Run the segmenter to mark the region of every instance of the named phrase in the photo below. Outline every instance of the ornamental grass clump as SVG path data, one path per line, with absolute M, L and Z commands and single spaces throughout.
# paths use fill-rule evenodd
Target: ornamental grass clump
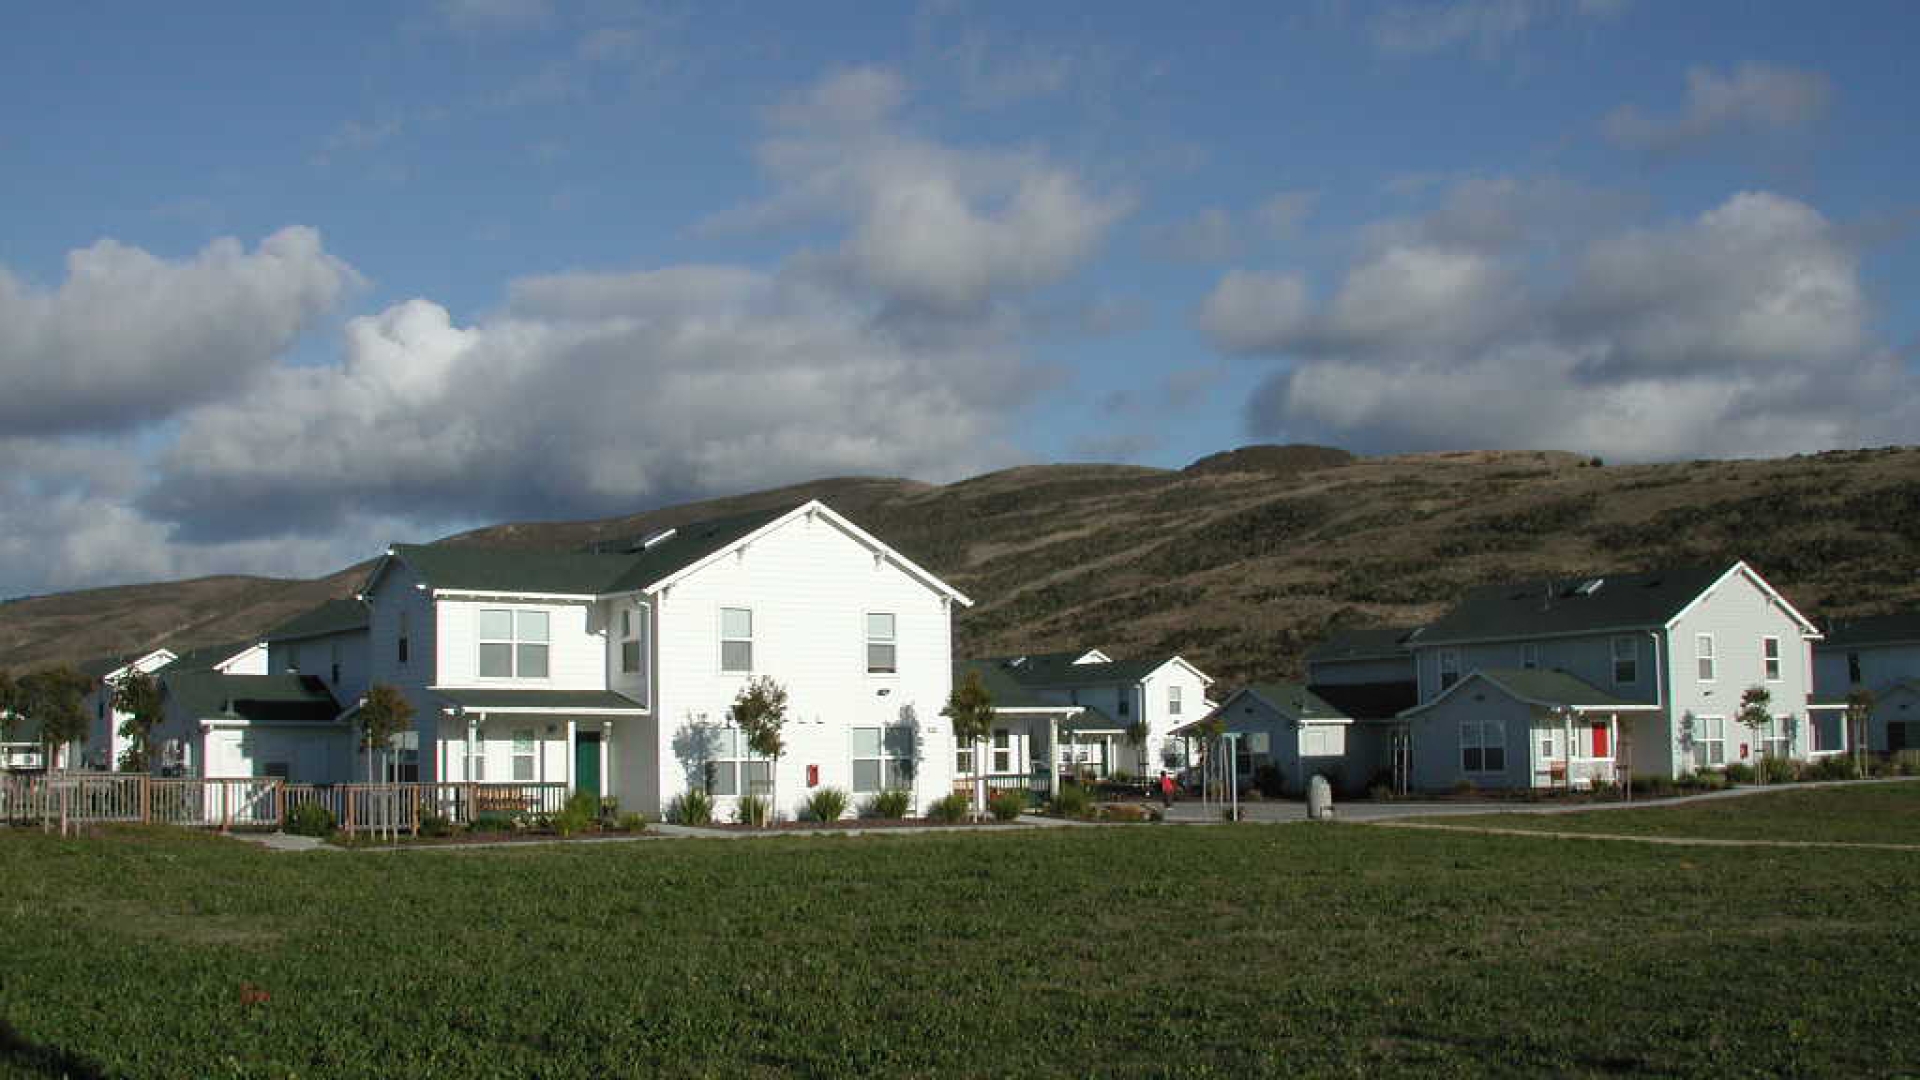
M 911 807 L 911 795 L 907 790 L 892 789 L 876 793 L 863 804 L 860 810 L 861 817 L 888 820 L 898 820 L 906 817 Z
M 713 800 L 709 793 L 700 789 L 692 789 L 676 797 L 669 806 L 668 815 L 674 823 L 690 826 L 703 826 L 713 823 Z
M 970 803 L 964 794 L 952 793 L 929 804 L 927 817 L 931 820 L 947 823 L 956 823 L 962 821 L 969 815 Z
M 838 820 L 844 815 L 848 805 L 848 796 L 844 790 L 833 787 L 824 787 L 814 792 L 806 801 L 806 809 L 812 819 L 819 822 L 833 822 Z

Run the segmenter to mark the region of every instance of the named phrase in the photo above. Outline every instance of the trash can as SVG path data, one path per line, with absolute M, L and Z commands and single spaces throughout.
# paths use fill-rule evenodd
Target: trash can
M 1324 776 L 1316 775 L 1310 781 L 1308 796 L 1308 812 L 1310 820 L 1330 820 L 1333 816 L 1333 805 L 1330 784 Z

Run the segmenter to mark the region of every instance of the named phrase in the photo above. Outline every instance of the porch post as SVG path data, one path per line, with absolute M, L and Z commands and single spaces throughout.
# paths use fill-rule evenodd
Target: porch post
M 612 720 L 602 720 L 601 725 L 601 751 L 599 755 L 599 788 L 602 799 L 610 797 L 617 797 L 617 793 L 612 790 L 610 765 L 612 724 Z
M 577 723 L 575 718 L 569 717 L 566 722 L 566 741 L 564 776 L 569 795 L 577 788 L 576 765 Z
M 1048 736 L 1046 752 L 1046 772 L 1047 776 L 1046 789 L 1049 799 L 1057 798 L 1059 785 L 1058 714 L 1048 714 Z

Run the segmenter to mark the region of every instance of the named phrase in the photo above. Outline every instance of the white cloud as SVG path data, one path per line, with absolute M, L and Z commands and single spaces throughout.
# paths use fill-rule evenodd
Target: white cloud
M 1590 236 L 1584 223 L 1567 226 L 1567 234 L 1584 238 L 1552 260 L 1540 254 L 1554 247 L 1494 219 L 1464 231 L 1452 217 L 1457 190 L 1442 195 L 1433 217 L 1378 230 L 1393 241 L 1367 250 L 1324 303 L 1308 304 L 1305 279 L 1226 275 L 1200 313 L 1201 326 L 1222 351 L 1284 356 L 1290 363 L 1267 380 L 1248 406 L 1255 433 L 1379 450 L 1491 447 L 1565 448 L 1631 460 L 1707 455 L 1772 455 L 1905 438 L 1920 415 L 1920 391 L 1901 359 L 1872 341 L 1870 313 L 1855 254 L 1830 222 L 1808 205 L 1766 192 L 1737 194 L 1689 221 Z M 1442 248 L 1425 242 L 1446 233 L 1480 238 Z
M 9 390 L 0 400 L 0 427 L 15 434 L 117 430 L 159 422 L 185 406 L 227 393 L 233 384 L 268 366 L 360 279 L 349 266 L 327 253 L 317 231 L 293 226 L 266 237 L 250 252 L 232 238 L 217 239 L 189 260 L 170 261 L 108 239 L 68 255 L 66 279 L 53 291 L 34 289 L 0 268 L 0 374 Z
M 1605 128 L 1609 138 L 1620 145 L 1659 154 L 1682 152 L 1719 139 L 1740 136 L 1771 135 L 1808 128 L 1825 114 L 1831 95 L 1830 83 L 1822 72 L 1749 64 L 1725 74 L 1699 66 L 1688 71 L 1686 103 L 1677 115 L 1662 117 L 1647 114 L 1633 106 L 1622 106 L 1607 117 Z
M 1149 235 L 1149 245 L 1163 257 L 1182 261 L 1215 262 L 1229 258 L 1239 250 L 1241 238 L 1239 227 L 1230 213 L 1220 207 L 1210 207 L 1191 216 L 1156 228 Z

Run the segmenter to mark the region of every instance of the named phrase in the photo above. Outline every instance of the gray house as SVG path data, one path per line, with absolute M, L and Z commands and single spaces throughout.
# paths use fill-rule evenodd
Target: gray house
M 1355 721 L 1301 683 L 1260 682 L 1249 685 L 1235 692 L 1206 718 L 1176 730 L 1176 735 L 1192 731 L 1198 723 L 1218 719 L 1224 732 L 1238 736 L 1234 741 L 1237 773 L 1244 788 L 1257 784 L 1266 768 L 1276 770 L 1283 792 L 1298 796 L 1314 775 L 1324 775 L 1338 788 L 1349 790 L 1365 786 L 1371 758 L 1349 752 L 1349 737 Z
M 1724 568 L 1685 568 L 1491 585 L 1472 591 L 1442 618 L 1409 637 L 1419 703 L 1404 713 L 1413 742 L 1413 786 L 1444 789 L 1465 780 L 1483 787 L 1547 787 L 1611 779 L 1621 772 L 1672 777 L 1772 754 L 1804 759 L 1845 750 L 1843 710 L 1813 699 L 1812 646 L 1821 637 L 1815 627 L 1751 567 L 1741 561 Z M 1768 689 L 1773 721 L 1756 732 L 1736 721 L 1743 692 L 1756 685 Z
M 1815 648 L 1815 689 L 1821 699 L 1841 703 L 1852 690 L 1864 687 L 1873 693 L 1875 706 L 1868 724 L 1868 748 L 1882 754 L 1920 747 L 1920 611 L 1835 622 Z

